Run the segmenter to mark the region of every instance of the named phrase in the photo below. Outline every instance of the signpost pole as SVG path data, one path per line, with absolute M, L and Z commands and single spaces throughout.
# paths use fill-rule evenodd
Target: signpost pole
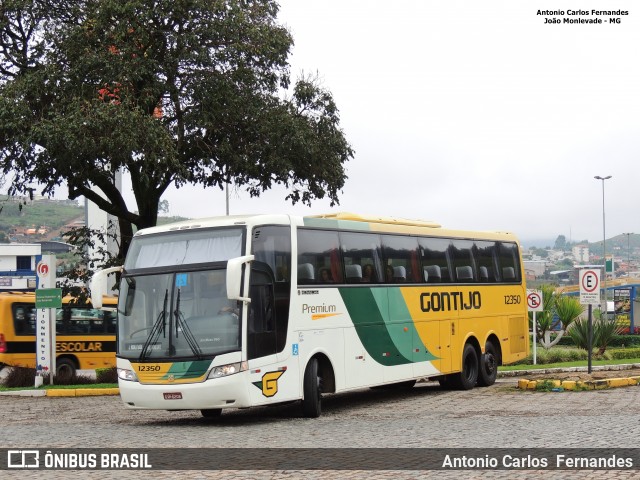
M 536 365 L 537 361 L 537 327 L 536 312 L 540 311 L 544 311 L 543 295 L 541 290 L 533 290 L 527 289 L 527 301 L 528 311 L 532 312 L 532 320 L 533 354 L 533 364 Z
M 592 373 L 592 337 L 593 339 L 592 330 L 592 304 L 589 304 L 588 307 L 588 373 Z
M 537 365 L 537 355 L 536 357 L 537 349 L 537 328 L 536 311 L 533 311 L 533 365 Z

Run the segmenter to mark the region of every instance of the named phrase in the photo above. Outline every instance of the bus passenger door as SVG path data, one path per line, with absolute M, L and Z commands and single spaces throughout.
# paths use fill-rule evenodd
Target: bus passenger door
M 268 266 L 263 266 L 258 262 L 254 262 L 251 274 L 249 293 L 251 300 L 248 306 L 247 331 L 247 353 L 250 381 L 254 387 L 250 389 L 253 403 L 258 404 L 287 399 L 297 396 L 296 387 L 298 383 L 295 370 L 288 372 L 290 360 L 278 339 L 287 332 L 278 332 L 277 307 L 273 277 Z M 283 313 L 288 315 L 288 311 Z
M 451 344 L 456 332 L 456 321 L 450 317 L 439 321 L 440 351 L 440 372 L 450 372 L 452 368 L 452 363 L 451 359 L 452 351 Z

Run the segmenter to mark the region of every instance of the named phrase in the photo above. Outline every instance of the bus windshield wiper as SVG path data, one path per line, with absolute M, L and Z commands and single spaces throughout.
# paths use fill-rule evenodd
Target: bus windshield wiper
M 139 359 L 141 362 L 145 360 L 150 349 L 151 345 L 155 343 L 161 332 L 165 335 L 166 333 L 166 314 L 168 298 L 168 288 L 165 292 L 165 295 L 163 303 L 163 309 L 158 316 L 146 341 L 143 346 Z
M 180 309 L 180 289 L 178 289 L 175 312 L 175 337 L 178 338 L 178 332 L 181 327 L 185 340 L 191 349 L 193 353 L 198 359 L 202 359 L 202 352 L 198 345 L 196 340 L 189 328 Z

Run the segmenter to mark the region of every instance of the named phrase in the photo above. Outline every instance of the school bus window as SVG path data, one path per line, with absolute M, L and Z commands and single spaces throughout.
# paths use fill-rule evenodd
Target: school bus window
M 21 304 L 14 304 L 13 308 L 14 330 L 17 335 L 35 335 L 35 308 L 32 306 Z

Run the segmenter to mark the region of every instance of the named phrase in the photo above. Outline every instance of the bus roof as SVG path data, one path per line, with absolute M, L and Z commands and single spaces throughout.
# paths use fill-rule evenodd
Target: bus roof
M 472 231 L 443 228 L 439 223 L 432 221 L 407 219 L 392 217 L 362 215 L 347 212 L 332 213 L 303 216 L 297 216 L 285 214 L 259 214 L 224 216 L 193 219 L 146 228 L 137 232 L 134 236 L 180 231 L 204 228 L 238 226 L 251 226 L 263 224 L 279 224 L 317 227 L 322 228 L 337 228 L 341 230 L 354 230 L 441 236 L 442 235 L 451 235 L 462 238 L 475 238 L 480 237 L 493 240 L 506 239 L 515 240 L 515 236 L 509 232 L 485 231 Z
M 396 225 L 411 226 L 435 228 L 441 228 L 441 225 L 433 221 L 415 220 L 391 217 L 375 216 L 367 216 L 346 212 L 338 212 L 329 214 L 315 215 L 309 216 L 313 218 L 320 218 L 355 221 L 372 223 Z

